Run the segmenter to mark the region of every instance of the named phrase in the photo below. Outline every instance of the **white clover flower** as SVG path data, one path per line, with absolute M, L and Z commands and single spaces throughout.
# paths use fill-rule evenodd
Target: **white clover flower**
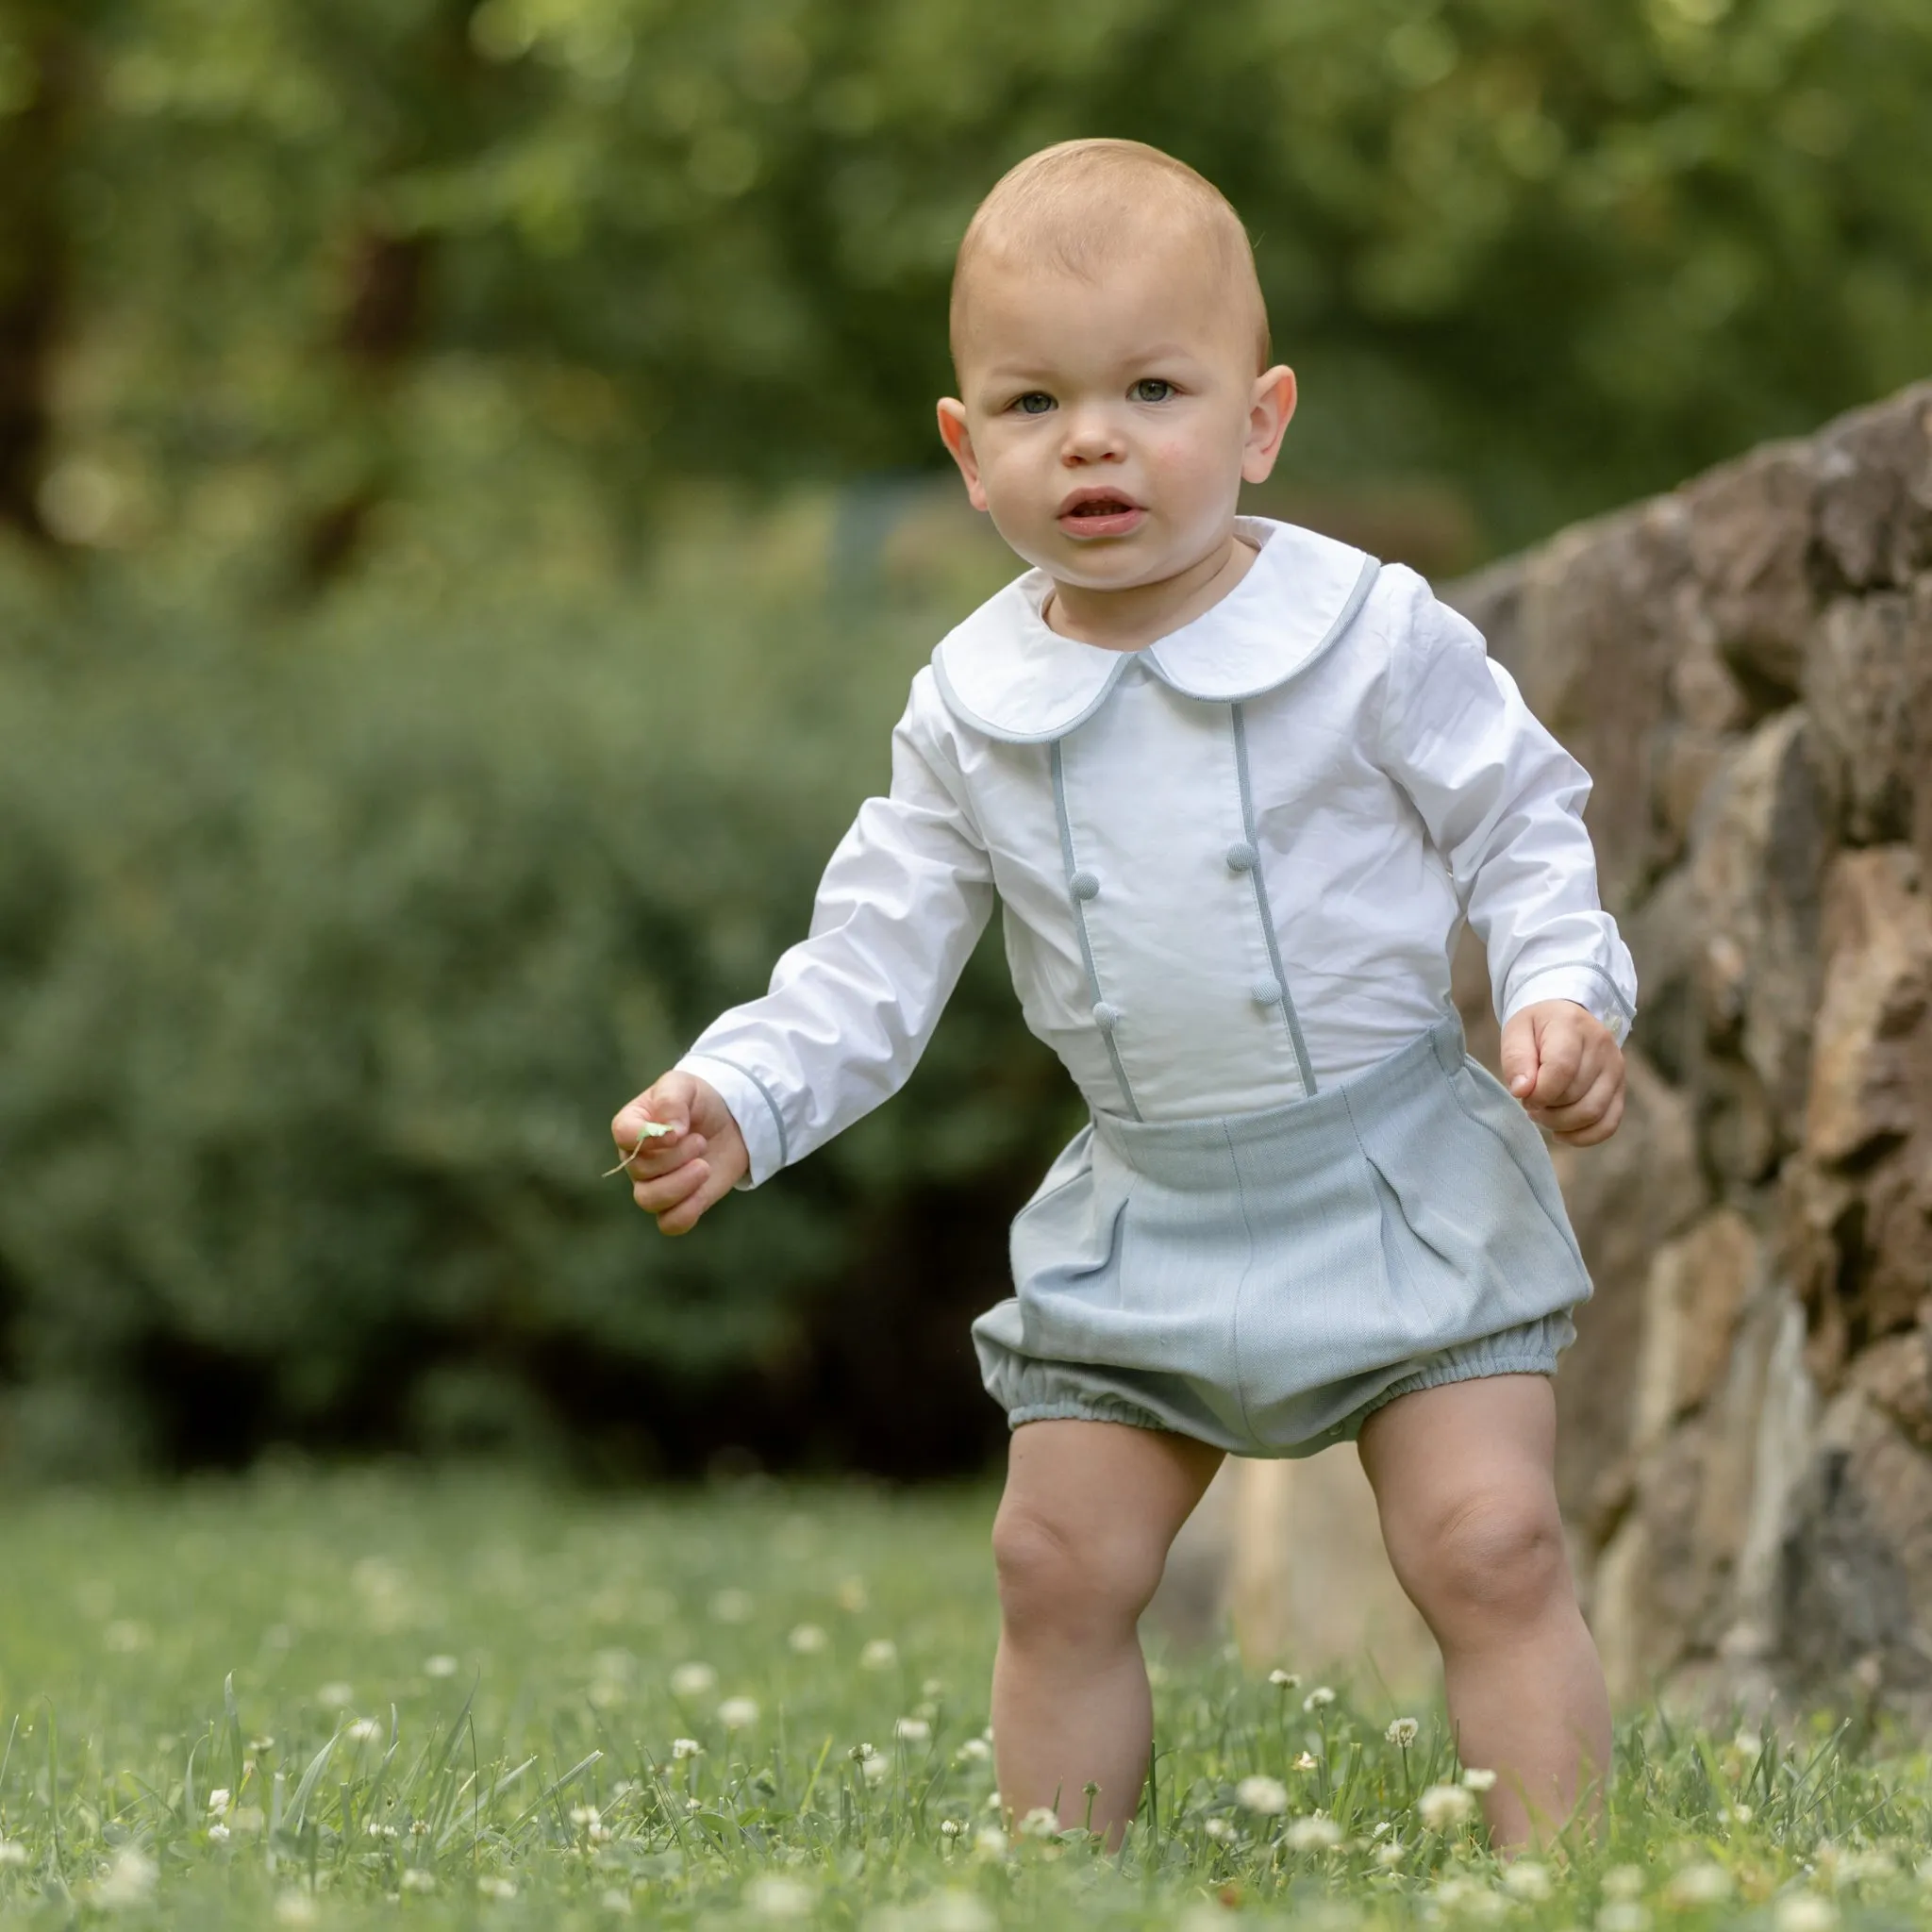
M 1236 1800 L 1243 1808 L 1261 1815 L 1275 1816 L 1284 1814 L 1288 1808 L 1289 1795 L 1286 1787 L 1279 1779 L 1255 1774 L 1242 1779 L 1236 1786 Z
M 128 1908 L 145 1904 L 153 1894 L 158 1878 L 158 1867 L 147 1854 L 128 1845 L 117 1853 L 108 1870 L 94 1885 L 92 1895 L 95 1903 L 109 1909 Z
M 962 1822 L 950 1818 L 941 1822 L 940 1830 L 941 1837 L 950 1840 L 958 1838 L 965 1830 Z
M 1611 1868 L 1603 1874 L 1602 1888 L 1606 1896 L 1613 1899 L 1627 1901 L 1641 1897 L 1645 1888 L 1646 1874 L 1641 1866 L 1625 1863 Z
M 1748 1729 L 1740 1729 L 1731 1741 L 1731 1747 L 1742 1757 L 1755 1758 L 1762 1752 L 1763 1740 L 1760 1733 Z
M 436 1890 L 436 1878 L 432 1873 L 420 1867 L 410 1867 L 402 1874 L 400 1882 L 402 1890 L 426 1893 Z
M 1374 1854 L 1375 1863 L 1384 1871 L 1392 1870 L 1400 1864 L 1406 1854 L 1406 1849 L 1400 1841 L 1392 1840 L 1378 1846 Z
M 1726 1824 L 1748 1824 L 1754 1816 L 1753 1807 L 1748 1804 L 1739 1803 L 1721 1809 L 1719 1813 L 1720 1822 Z
M 908 1743 L 924 1743 L 929 1740 L 931 1734 L 931 1724 L 924 1719 L 914 1717 L 901 1717 L 894 1724 L 894 1734 L 901 1740 Z
M 694 1700 L 704 1696 L 716 1688 L 717 1673 L 710 1664 L 700 1661 L 689 1661 L 675 1668 L 670 1674 L 670 1687 L 674 1695 L 681 1700 Z
M 682 1761 L 702 1755 L 704 1747 L 698 1740 L 686 1737 L 673 1739 L 671 1753 L 674 1761 Z
M 717 1592 L 711 1600 L 710 1612 L 714 1619 L 723 1624 L 737 1624 L 746 1623 L 753 1613 L 754 1601 L 748 1591 L 739 1588 L 726 1588 Z
M 1462 1771 L 1460 1781 L 1463 1787 L 1470 1791 L 1480 1793 L 1490 1791 L 1497 1782 L 1497 1773 L 1492 1769 L 1482 1767 L 1467 1767 Z
M 1731 1875 L 1724 1867 L 1707 1860 L 1700 1860 L 1686 1865 L 1675 1874 L 1666 1886 L 1664 1895 L 1667 1902 L 1674 1907 L 1687 1907 L 1721 1903 L 1730 1896 L 1733 1887 Z
M 350 1740 L 358 1741 L 372 1741 L 382 1736 L 382 1724 L 375 1718 L 363 1718 L 355 1721 L 347 1726 L 345 1734 Z
M 445 1654 L 437 1654 L 425 1660 L 424 1669 L 426 1675 L 437 1680 L 455 1676 L 458 1669 L 458 1662 L 455 1657 Z
M 29 1853 L 25 1845 L 14 1840 L 0 1840 L 0 1868 L 18 1867 L 24 1866 L 29 1862 Z
M 1289 1691 L 1298 1688 L 1302 1680 L 1299 1674 L 1281 1668 L 1277 1668 L 1270 1671 L 1267 1681 L 1273 1686 L 1285 1691 Z
M 975 1833 L 974 1847 L 976 1856 L 986 1860 L 996 1860 L 1004 1857 L 1008 1848 L 1008 1835 L 996 1825 L 985 1825 Z M 1787 1928 L 1787 1932 L 1804 1932 L 1804 1928 Z
M 888 1759 L 880 1756 L 874 1756 L 863 1760 L 859 1766 L 867 1785 L 876 1785 L 885 1780 L 890 1774 L 891 1767 Z
M 1401 1717 L 1392 1721 L 1388 1726 L 1385 1733 L 1386 1740 L 1406 1749 L 1416 1741 L 1420 1729 L 1419 1722 L 1412 1718 Z
M 1056 1837 L 1059 1830 L 1059 1822 L 1054 1810 L 1046 1807 L 1037 1807 L 1030 1809 L 1017 1825 L 1021 1836 L 1040 1840 Z
M 347 1683 L 338 1680 L 324 1684 L 316 1692 L 317 1705 L 329 1708 L 341 1708 L 352 1705 L 355 1700 L 353 1688 Z
M 517 1888 L 513 1881 L 501 1875 L 491 1874 L 478 1878 L 476 1888 L 479 1894 L 494 1901 L 507 1901 L 517 1896 Z
M 1310 1772 L 1319 1769 L 1318 1760 L 1308 1752 L 1303 1751 L 1293 1761 L 1290 1769 L 1299 1773 Z
M 1343 1836 L 1341 1826 L 1331 1818 L 1319 1811 L 1295 1819 L 1287 1827 L 1285 1837 L 1290 1849 L 1299 1852 L 1322 1852 L 1331 1850 L 1341 1843 Z
M 399 1835 L 398 1829 L 394 1824 L 372 1818 L 367 1821 L 365 1828 L 369 1837 L 391 1840 L 397 1839 Z
M 861 1741 L 851 1747 L 847 1755 L 856 1761 L 866 1761 L 874 1758 L 877 1755 L 875 1747 L 868 1741 Z
M 1228 1842 L 1235 1835 L 1235 1828 L 1229 1821 L 1221 1817 L 1212 1817 L 1204 1822 L 1203 1829 L 1207 1837 L 1217 1842 Z
M 921 1681 L 921 1698 L 930 1701 L 940 1699 L 944 1693 L 946 1688 L 942 1679 L 935 1676 L 929 1676 Z
M 898 1660 L 897 1645 L 890 1638 L 877 1638 L 867 1641 L 860 1654 L 859 1662 L 861 1668 L 876 1671 L 891 1668 Z
M 788 1644 L 793 1653 L 803 1656 L 816 1655 L 824 1652 L 828 1643 L 827 1634 L 821 1626 L 808 1623 L 795 1625 L 788 1636 Z
M 718 1707 L 717 1717 L 722 1726 L 728 1731 L 747 1729 L 756 1724 L 760 1714 L 758 1703 L 747 1696 L 737 1696 L 724 1701 Z
M 1474 1812 L 1474 1800 L 1469 1792 L 1456 1786 L 1438 1784 L 1426 1788 L 1417 1801 L 1417 1813 L 1423 1824 L 1430 1831 L 1444 1835 L 1464 1824 Z
M 756 1917 L 773 1921 L 799 1920 L 810 1917 L 815 1897 L 810 1888 L 798 1879 L 778 1874 L 766 1874 L 753 1880 L 745 1889 L 742 1898 L 745 1907 Z
M 1554 1886 L 1551 1873 L 1546 1866 L 1529 1858 L 1520 1858 L 1507 1868 L 1502 1877 L 1503 1890 L 1513 1897 L 1529 1902 L 1546 1901 L 1553 1895 Z
M 209 1792 L 208 1800 L 208 1810 L 210 1817 L 217 1820 L 226 1817 L 232 1806 L 232 1793 L 227 1788 L 216 1788 Z
M 1311 1713 L 1336 1702 L 1336 1692 L 1328 1686 L 1316 1686 L 1303 1701 L 1304 1712 Z
M 988 1761 L 991 1756 L 991 1747 L 983 1738 L 972 1738 L 962 1742 L 955 1754 L 956 1761 L 973 1763 Z
M 1613 1900 L 1600 1908 L 1594 1921 L 1598 1932 L 1646 1932 L 1651 1923 L 1651 1913 L 1645 1906 L 1634 1900 Z
M 314 1924 L 318 1916 L 318 1909 L 312 1898 L 305 1892 L 294 1890 L 286 1890 L 277 1897 L 274 1910 L 275 1918 L 279 1924 L 293 1926 L 305 1926 Z
M 208 1826 L 208 1836 L 210 1841 L 218 1845 L 227 1843 L 233 1836 L 230 1827 L 225 1824 L 217 1822 Z

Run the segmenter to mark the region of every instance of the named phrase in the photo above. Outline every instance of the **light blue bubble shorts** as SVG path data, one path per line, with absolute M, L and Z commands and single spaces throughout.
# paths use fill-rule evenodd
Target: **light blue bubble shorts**
M 1014 1425 L 1057 1417 L 1109 1421 L 1179 1432 L 1244 1457 L 1305 1456 L 1356 1436 L 1367 1415 L 1400 1394 L 1448 1382 L 1518 1372 L 1549 1374 L 1575 1334 L 1569 1311 L 1591 1291 L 1543 1141 L 1518 1103 L 1466 1051 L 1455 1016 L 1356 1078 L 1283 1108 L 1222 1119 L 1148 1124 L 1098 1113 L 1060 1155 L 1011 1228 L 1015 1292 L 972 1326 L 984 1382 Z

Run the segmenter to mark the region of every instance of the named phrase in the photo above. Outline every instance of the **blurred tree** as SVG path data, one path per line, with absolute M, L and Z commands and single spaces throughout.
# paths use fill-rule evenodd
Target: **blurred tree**
M 422 382 L 457 371 L 469 399 L 586 466 L 619 501 L 693 475 L 781 478 L 930 464 L 929 400 L 948 382 L 941 315 L 952 247 L 974 201 L 1005 165 L 1040 143 L 1082 131 L 1137 135 L 1174 149 L 1225 186 L 1256 233 L 1280 347 L 1302 366 L 1307 403 L 1288 463 L 1304 479 L 1453 474 L 1472 491 L 1492 543 L 1514 541 L 1924 372 L 1932 333 L 1932 16 L 1923 0 L 1232 0 L 1208 10 L 1173 0 L 106 0 L 91 12 L 8 0 L 0 58 L 0 137 L 33 164 L 5 171 L 8 211 L 5 286 L 23 287 L 22 261 L 74 264 L 60 450 L 84 467 L 54 494 L 62 536 L 116 542 L 246 493 L 296 518 L 306 569 L 324 576 L 353 554 L 382 497 L 433 495 L 472 458 L 440 437 Z M 49 21 L 85 47 L 91 82 L 58 149 L 47 128 L 64 92 L 5 80 L 42 69 Z M 58 233 L 46 216 L 48 156 L 60 167 Z

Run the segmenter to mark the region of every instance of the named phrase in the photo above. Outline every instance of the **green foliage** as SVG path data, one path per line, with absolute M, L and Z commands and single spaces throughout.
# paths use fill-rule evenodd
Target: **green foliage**
M 1051 1073 L 1024 1050 L 1000 965 L 984 959 L 932 1064 L 886 1133 L 858 1131 L 824 1160 L 723 1206 L 695 1239 L 662 1241 L 611 1177 L 608 1119 L 729 999 L 761 990 L 774 956 L 801 933 L 822 862 L 864 790 L 885 780 L 887 730 L 935 630 L 930 612 L 888 609 L 858 622 L 745 585 L 706 598 L 641 581 L 631 611 L 558 601 L 450 610 L 428 634 L 393 597 L 348 599 L 264 641 L 156 609 L 107 577 L 60 612 L 61 645 L 0 664 L 0 1283 L 6 1304 L 11 1453 L 37 1466 L 92 1467 L 143 1455 L 247 1453 L 267 1436 L 316 1442 L 529 1441 L 593 1426 L 571 1410 L 571 1381 L 585 1366 L 689 1379 L 784 1360 L 800 1347 L 806 1307 L 902 1200 L 1004 1172 L 1066 1130 L 1063 1104 L 1030 1105 Z M 234 1417 L 180 1415 L 201 1371 L 249 1391 Z
M 458 500 L 484 416 L 539 459 L 582 471 L 627 504 L 692 474 L 781 477 L 935 463 L 929 404 L 948 384 L 942 319 L 951 252 L 974 202 L 1004 166 L 1043 142 L 1094 131 L 1151 139 L 1223 183 L 1255 231 L 1280 345 L 1301 367 L 1307 407 L 1286 461 L 1304 485 L 1428 473 L 1469 491 L 1492 545 L 1508 545 L 1924 374 L 1932 322 L 1932 14 L 1916 0 L 1086 0 L 1047 9 L 1001 0 L 392 0 L 98 1 L 0 41 L 0 113 L 29 99 L 33 62 L 86 75 L 58 179 L 73 280 L 54 521 L 81 541 L 231 541 L 379 498 Z
M 902 1932 L 1349 1925 L 1733 1926 L 1807 1932 L 1922 1923 L 1929 1787 L 1924 1757 L 1822 1723 L 1762 1738 L 1642 1718 L 1622 1725 L 1607 1833 L 1574 1857 L 1503 1869 L 1484 1846 L 1439 1707 L 1272 1684 L 1219 1651 L 1167 1656 L 1157 1673 L 1158 1798 L 1117 1859 L 1097 1855 L 1081 1836 L 1000 1831 L 983 1731 L 995 1613 L 986 1539 L 993 1498 L 978 1491 L 910 1500 L 774 1488 L 614 1506 L 518 1485 L 316 1481 L 282 1475 L 242 1488 L 9 1504 L 0 1607 L 9 1638 L 0 1686 L 0 1913 L 8 1923 L 216 1928 L 302 1924 L 541 1927 L 806 1925 Z

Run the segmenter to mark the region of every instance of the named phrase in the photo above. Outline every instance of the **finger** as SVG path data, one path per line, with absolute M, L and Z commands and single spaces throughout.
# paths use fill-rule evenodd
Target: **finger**
M 1557 1137 L 1567 1144 L 1582 1147 L 1599 1144 L 1616 1132 L 1625 1110 L 1625 1097 L 1624 1090 L 1620 1087 L 1598 1120 L 1590 1126 L 1570 1132 L 1559 1133 Z
M 1527 1011 L 1514 1016 L 1504 1026 L 1500 1053 L 1500 1063 L 1504 1083 L 1512 1095 L 1522 1099 L 1530 1093 L 1536 1083 L 1539 1058 L 1535 1031 Z
M 1601 1119 L 1621 1089 L 1622 1083 L 1613 1071 L 1606 1069 L 1580 1096 L 1559 1105 L 1530 1109 L 1532 1119 L 1554 1133 L 1568 1134 L 1588 1128 Z
M 661 1215 L 684 1203 L 702 1184 L 711 1171 L 703 1160 L 690 1160 L 670 1173 L 640 1180 L 633 1187 L 633 1198 L 641 1208 L 654 1215 Z
M 1529 1096 L 1531 1106 L 1545 1108 L 1566 1104 L 1582 1091 L 1579 1081 L 1583 1057 L 1583 1042 L 1579 1029 L 1557 1021 L 1545 1027 L 1539 1043 L 1539 1063 L 1535 1083 Z
M 725 1174 L 712 1172 L 708 1163 L 697 1163 L 704 1171 L 705 1179 L 677 1208 L 659 1216 L 658 1224 L 661 1233 L 674 1237 L 689 1233 L 706 1212 L 730 1191 L 731 1182 Z
M 644 1142 L 641 1152 L 625 1155 L 611 1172 L 626 1174 L 634 1182 L 653 1180 L 669 1174 L 704 1154 L 708 1144 L 704 1137 L 687 1134 L 675 1139 Z

